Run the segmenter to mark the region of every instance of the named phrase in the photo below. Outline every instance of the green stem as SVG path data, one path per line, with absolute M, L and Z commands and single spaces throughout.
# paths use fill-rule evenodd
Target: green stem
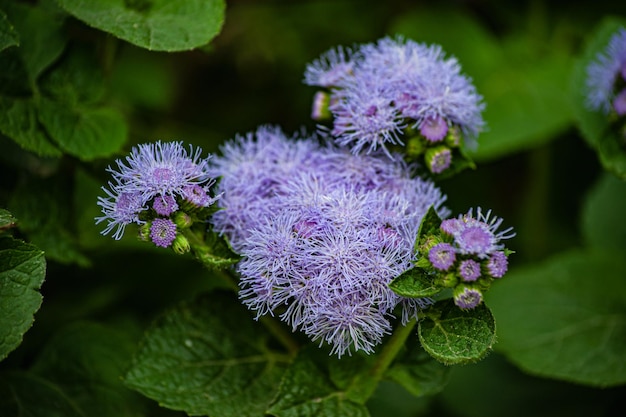
M 211 249 L 206 244 L 201 235 L 189 228 L 182 229 L 181 233 L 186 237 L 189 242 L 191 249 L 195 256 L 204 266 L 217 272 L 217 275 L 226 283 L 227 287 L 235 293 L 239 291 L 235 276 L 226 272 L 221 269 L 216 269 L 214 264 L 210 262 L 209 258 L 211 253 Z M 268 330 L 286 349 L 291 357 L 295 356 L 299 348 L 299 344 L 293 339 L 290 332 L 282 323 L 278 322 L 271 316 L 261 316 L 258 321 L 265 326 Z
M 371 368 L 365 373 L 361 374 L 354 379 L 346 393 L 347 397 L 352 399 L 360 403 L 364 403 L 374 392 L 385 373 L 404 345 L 407 339 L 416 325 L 417 320 L 413 319 L 404 326 L 400 326 L 396 328 L 391 337 L 386 343 Z

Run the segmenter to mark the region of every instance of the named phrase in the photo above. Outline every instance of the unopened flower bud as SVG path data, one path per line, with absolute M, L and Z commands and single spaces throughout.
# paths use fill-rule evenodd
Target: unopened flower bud
M 315 92 L 311 114 L 312 119 L 318 121 L 327 120 L 331 118 L 331 114 L 329 110 L 330 99 L 330 95 L 326 92 L 322 91 Z
M 193 223 L 193 219 L 186 213 L 182 211 L 178 211 L 173 217 L 173 220 L 176 225 L 179 229 L 184 229 L 190 227 Z
M 444 142 L 448 147 L 453 148 L 459 147 L 461 143 L 461 134 L 460 129 L 456 126 L 454 126 L 449 129 Z
M 462 309 L 472 309 L 476 307 L 481 303 L 483 299 L 482 294 L 478 289 L 468 286 L 464 285 L 458 285 L 454 290 L 454 301 L 457 306 Z
M 450 167 L 452 158 L 451 150 L 445 146 L 442 145 L 430 148 L 425 152 L 425 159 L 426 165 L 431 172 L 435 174 L 438 174 L 444 171 Z
M 419 156 L 423 154 L 426 148 L 421 137 L 417 136 L 410 138 L 407 142 L 406 148 L 406 152 L 409 157 L 415 157 Z
M 190 249 L 190 244 L 187 238 L 181 234 L 178 234 L 174 240 L 172 244 L 172 249 L 178 254 L 184 254 L 189 252 L 191 248 Z

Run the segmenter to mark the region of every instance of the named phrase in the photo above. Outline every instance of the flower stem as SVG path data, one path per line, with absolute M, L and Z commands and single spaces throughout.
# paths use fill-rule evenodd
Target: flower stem
M 384 374 L 398 354 L 417 323 L 417 319 L 413 319 L 405 325 L 397 327 L 390 338 L 385 344 L 382 350 L 373 364 L 367 372 L 358 375 L 352 382 L 346 393 L 346 396 L 362 404 L 373 394 Z

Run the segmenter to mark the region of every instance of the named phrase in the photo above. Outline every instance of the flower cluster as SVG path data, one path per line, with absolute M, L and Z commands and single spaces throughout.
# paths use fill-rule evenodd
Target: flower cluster
M 185 239 L 177 233 L 177 229 L 188 227 L 194 222 L 191 216 L 194 212 L 211 206 L 218 198 L 210 196 L 209 189 L 214 182 L 208 173 L 208 158 L 201 158 L 202 149 L 190 147 L 188 153 L 181 142 L 158 142 L 135 146 L 124 160 L 116 160 L 117 168 L 109 166 L 106 170 L 112 174 L 112 178 L 107 187 L 102 187 L 107 196 L 98 198 L 98 204 L 101 208 L 103 216 L 96 218 L 96 223 L 106 221 L 107 225 L 102 234 L 106 235 L 113 232 L 113 236 L 117 241 L 123 236 L 126 226 L 133 223 L 140 225 L 140 237 L 151 241 L 158 247 L 172 247 L 179 252 L 187 252 L 189 247 Z
M 498 232 L 503 219 L 491 216 L 491 211 L 483 212 L 479 207 L 474 214 L 472 209 L 457 218 L 452 218 L 441 221 L 439 228 L 436 232 L 420 237 L 418 244 L 418 251 L 426 255 L 418 259 L 416 265 L 432 273 L 437 284 L 442 287 L 453 288 L 454 300 L 456 305 L 463 309 L 471 309 L 477 307 L 482 301 L 482 295 L 490 286 L 494 279 L 502 278 L 508 269 L 508 254 L 510 253 L 500 241 L 514 237 L 511 227 Z
M 611 38 L 608 45 L 605 50 L 597 55 L 595 60 L 587 68 L 587 104 L 590 109 L 607 113 L 615 112 L 619 116 L 626 116 L 626 29 L 621 27 Z
M 410 157 L 422 157 L 428 169 L 436 175 L 451 167 L 453 154 L 459 155 L 464 138 L 471 146 L 484 124 L 481 114 L 484 105 L 470 79 L 462 74 L 458 61 L 452 57 L 447 57 L 438 45 L 427 45 L 401 39 L 384 38 L 373 44 L 363 44 L 351 51 L 340 48 L 330 50 L 308 66 L 305 73 L 305 83 L 326 89 L 316 94 L 312 114 L 313 119 L 322 120 L 330 116 L 334 121 L 330 132 L 338 144 L 350 147 L 355 154 L 363 150 L 369 153 L 380 147 L 391 157 L 387 146 L 403 144 L 404 137 L 408 138 L 407 153 Z
M 224 194 L 212 219 L 215 230 L 224 234 L 233 248 L 243 256 L 237 268 L 240 275 L 240 296 L 245 304 L 259 315 L 277 314 L 295 330 L 301 330 L 314 341 L 327 342 L 338 356 L 357 350 L 371 352 L 391 328 L 390 319 L 397 308 L 404 322 L 417 315 L 418 310 L 430 303 L 430 299 L 412 299 L 399 296 L 388 288 L 389 282 L 412 265 L 414 258 L 413 244 L 422 218 L 432 205 L 442 217 L 449 213 L 442 205 L 446 197 L 429 181 L 411 177 L 411 167 L 402 162 L 395 162 L 383 155 L 356 155 L 333 145 L 321 145 L 313 138 L 289 139 L 277 128 L 263 127 L 254 132 L 224 144 L 223 155 L 212 160 L 212 175 L 222 176 L 218 190 Z

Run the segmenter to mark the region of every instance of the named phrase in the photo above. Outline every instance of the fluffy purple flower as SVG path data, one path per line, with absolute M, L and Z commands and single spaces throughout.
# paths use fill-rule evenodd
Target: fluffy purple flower
M 414 259 L 413 244 L 421 219 L 432 204 L 444 215 L 447 211 L 442 205 L 445 198 L 431 182 L 410 176 L 410 168 L 401 162 L 395 163 L 383 156 L 357 155 L 333 146 L 325 146 L 312 139 L 289 139 L 276 128 L 263 127 L 256 132 L 223 145 L 223 156 L 213 159 L 212 174 L 222 176 L 218 190 L 224 194 L 219 201 L 221 209 L 213 215 L 214 228 L 226 235 L 233 248 L 244 256 L 238 265 L 242 301 L 259 316 L 282 310 L 281 319 L 313 340 L 330 344 L 332 353 L 340 356 L 355 350 L 370 352 L 391 329 L 390 317 L 396 306 L 401 306 L 403 320 L 414 317 L 418 309 L 430 303 L 426 298 L 408 302 L 388 288 L 387 283 L 411 266 Z
M 500 241 L 514 237 L 515 233 L 512 232 L 512 228 L 508 228 L 502 231 L 497 230 L 500 226 L 503 220 L 500 218 L 491 216 L 491 209 L 484 214 L 480 208 L 477 208 L 475 218 L 471 208 L 467 214 L 459 216 L 452 233 L 457 251 L 462 254 L 467 255 L 476 255 L 478 258 L 485 259 L 491 254 L 504 248 Z
M 487 263 L 487 268 L 490 275 L 494 278 L 500 278 L 504 276 L 508 269 L 508 261 L 507 257 L 503 251 L 497 251 L 490 255 L 489 259 Z
M 107 197 L 98 197 L 98 205 L 102 207 L 103 216 L 96 218 L 96 223 L 107 221 L 107 226 L 102 234 L 106 235 L 115 229 L 113 236 L 116 240 L 121 238 L 127 225 L 132 223 L 143 224 L 145 220 L 140 220 L 140 213 L 152 207 L 158 215 L 169 216 L 179 209 L 179 199 L 189 197 L 190 190 L 200 189 L 196 196 L 202 196 L 205 208 L 216 200 L 207 196 L 208 188 L 214 181 L 208 174 L 208 159 L 201 158 L 201 149 L 190 147 L 189 152 L 183 147 L 182 142 L 158 142 L 139 145 L 131 149 L 130 155 L 123 160 L 116 160 L 117 170 L 110 166 L 106 170 L 112 174 L 113 180 L 108 184 L 109 188 L 103 187 Z
M 439 243 L 430 250 L 428 254 L 428 258 L 432 265 L 437 269 L 442 271 L 446 271 L 453 265 L 456 260 L 455 250 L 451 244 L 447 243 Z
M 477 289 L 461 285 L 456 288 L 454 292 L 454 301 L 457 306 L 462 309 L 472 309 L 478 306 L 483 300 L 482 293 Z
M 376 43 L 364 44 L 349 52 L 340 48 L 328 52 L 307 67 L 305 78 L 306 84 L 324 87 L 334 87 L 330 91 L 330 111 L 335 119 L 331 132 L 339 145 L 351 147 L 353 152 L 364 150 L 369 153 L 380 147 L 389 154 L 385 145 L 392 144 L 402 144 L 400 137 L 407 126 L 417 128 L 427 140 L 434 142 L 442 140 L 451 126 L 457 126 L 471 141 L 482 129 L 484 123 L 481 115 L 484 105 L 470 79 L 461 74 L 460 66 L 455 58 L 446 56 L 438 45 L 429 46 L 400 38 L 383 38 Z
M 592 110 L 598 110 L 608 113 L 614 104 L 620 105 L 621 101 L 614 102 L 614 99 L 619 95 L 623 94 L 626 90 L 616 91 L 616 84 L 618 84 L 618 79 L 622 78 L 622 84 L 626 79 L 626 28 L 621 28 L 612 36 L 605 50 L 597 54 L 596 58 L 587 68 L 586 90 L 587 94 L 586 101 L 587 106 Z
M 480 264 L 474 260 L 470 259 L 467 259 L 460 262 L 458 269 L 459 274 L 464 281 L 468 282 L 475 281 L 479 278 L 481 273 Z
M 154 219 L 150 227 L 150 238 L 153 243 L 157 246 L 166 248 L 170 246 L 176 237 L 176 226 L 173 221 L 169 219 L 158 218 Z

